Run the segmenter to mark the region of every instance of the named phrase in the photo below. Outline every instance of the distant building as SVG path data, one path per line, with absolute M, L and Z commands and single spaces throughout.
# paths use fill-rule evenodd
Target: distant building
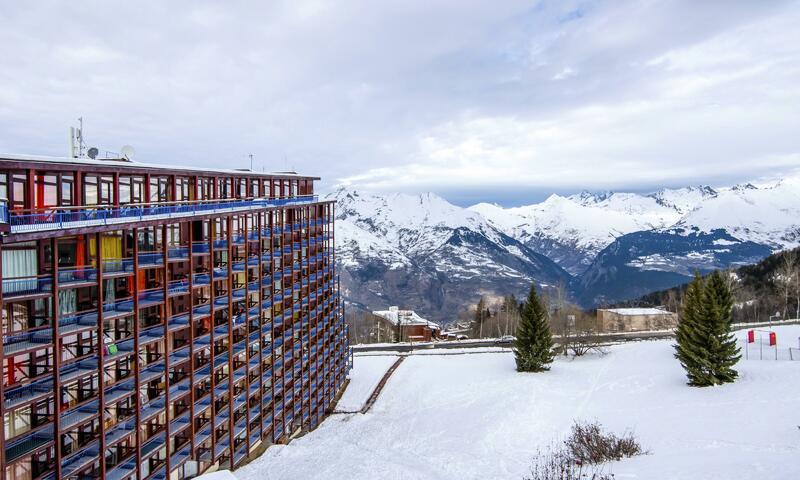
M 678 320 L 677 314 L 658 308 L 619 308 L 617 309 L 598 309 L 597 312 L 598 323 L 603 331 L 615 331 L 619 332 L 628 331 L 662 330 L 676 327 Z
M 442 328 L 437 324 L 421 317 L 411 310 L 401 310 L 396 306 L 391 306 L 389 310 L 373 311 L 372 313 L 384 323 L 389 333 L 388 338 L 393 341 L 407 341 L 426 342 L 439 337 Z

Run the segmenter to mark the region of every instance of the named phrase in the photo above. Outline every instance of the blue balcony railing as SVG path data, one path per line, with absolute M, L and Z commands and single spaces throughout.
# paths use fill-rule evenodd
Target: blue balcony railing
M 109 225 L 165 218 L 177 218 L 208 214 L 217 212 L 238 211 L 312 203 L 318 201 L 318 196 L 311 195 L 280 199 L 223 200 L 219 201 L 185 202 L 153 205 L 99 206 L 60 209 L 56 208 L 40 212 L 30 213 L 20 213 L 10 212 L 5 202 L 0 201 L 0 223 L 8 223 L 12 233 L 18 233 L 45 230 Z M 233 242 L 238 243 L 245 239 L 236 237 Z

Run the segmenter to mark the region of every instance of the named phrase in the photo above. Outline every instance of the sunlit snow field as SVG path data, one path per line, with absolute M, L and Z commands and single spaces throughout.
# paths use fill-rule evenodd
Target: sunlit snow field
M 607 354 L 570 360 L 559 358 L 548 373 L 516 374 L 512 354 L 507 352 L 459 355 L 412 355 L 396 370 L 369 414 L 332 415 L 315 431 L 284 446 L 273 446 L 260 458 L 234 473 L 239 480 L 284 479 L 521 479 L 528 471 L 535 450 L 563 438 L 574 420 L 596 420 L 617 433 L 632 429 L 650 454 L 612 464 L 611 470 L 617 478 L 659 479 L 664 478 L 795 478 L 800 472 L 800 361 L 743 360 L 739 363 L 740 379 L 733 385 L 702 389 L 686 387 L 683 371 L 673 356 L 672 341 L 648 341 L 610 347 Z M 391 361 L 383 356 L 357 356 L 346 400 L 348 408 L 359 408 Z M 781 345 L 797 347 L 800 326 L 776 328 Z

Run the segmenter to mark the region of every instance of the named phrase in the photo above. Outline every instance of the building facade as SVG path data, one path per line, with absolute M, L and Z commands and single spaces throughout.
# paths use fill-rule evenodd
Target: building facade
M 641 331 L 654 330 L 665 330 L 677 327 L 678 315 L 672 312 L 657 308 L 618 308 L 616 309 L 597 309 L 597 317 L 602 331 L 611 332 Z
M 376 327 L 385 331 L 387 340 L 393 342 L 429 342 L 438 338 L 442 328 L 437 324 L 421 317 L 412 310 L 402 310 L 395 306 L 390 306 L 389 310 L 373 311 L 372 313 L 378 321 Z M 380 335 L 378 335 L 378 341 L 380 341 Z
M 314 178 L 289 173 L 277 174 L 162 166 L 123 161 L 0 155 L 0 250 L 2 254 L 2 354 L 0 462 L 5 479 L 183 479 L 216 468 L 236 468 L 252 454 L 303 429 L 313 429 L 320 423 L 343 385 L 352 361 L 334 264 L 334 203 L 314 197 Z

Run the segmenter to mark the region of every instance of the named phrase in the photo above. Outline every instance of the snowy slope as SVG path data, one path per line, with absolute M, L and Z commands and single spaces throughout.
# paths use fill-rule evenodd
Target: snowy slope
M 398 368 L 368 414 L 335 415 L 307 435 L 285 445 L 271 446 L 262 457 L 235 472 L 238 480 L 299 479 L 337 480 L 344 479 L 520 479 L 529 473 L 530 462 L 537 449 L 561 440 L 575 420 L 596 420 L 615 433 L 632 430 L 650 453 L 609 465 L 616 478 L 663 479 L 743 479 L 796 478 L 800 473 L 798 442 L 800 362 L 743 360 L 736 366 L 741 376 L 736 383 L 714 388 L 688 388 L 685 375 L 673 355 L 672 340 L 633 343 L 611 347 L 607 355 L 568 360 L 558 357 L 549 373 L 516 374 L 512 353 L 492 353 L 469 355 L 412 355 Z M 776 327 L 781 347 L 796 346 L 800 327 Z M 362 369 L 357 355 L 350 385 L 373 381 L 372 368 Z

